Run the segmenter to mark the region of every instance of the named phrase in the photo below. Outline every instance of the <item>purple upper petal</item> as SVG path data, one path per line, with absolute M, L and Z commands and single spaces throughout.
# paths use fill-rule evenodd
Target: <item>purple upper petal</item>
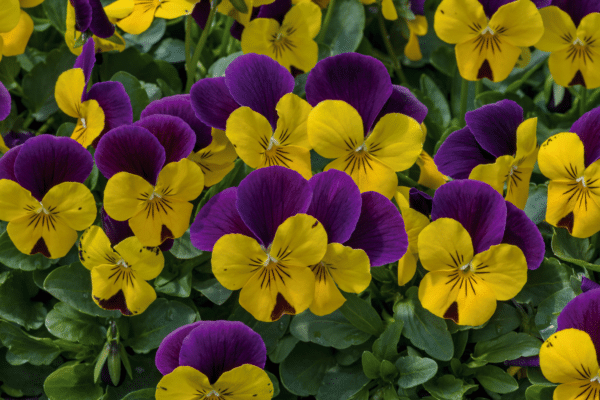
M 523 252 L 527 261 L 528 269 L 533 270 L 537 269 L 541 264 L 544 258 L 545 250 L 545 245 L 541 234 L 534 223 L 530 220 L 524 212 L 508 201 L 506 202 L 507 212 L 507 217 L 506 226 L 503 238 L 502 243 L 512 244 L 520 248 Z
M 375 119 L 382 109 L 392 93 L 391 79 L 385 66 L 378 60 L 372 57 L 356 53 L 346 53 L 322 59 L 309 73 L 306 84 L 306 99 L 314 107 L 320 102 L 328 99 L 345 101 L 357 110 L 363 121 L 365 135 L 369 132 Z
M 581 290 L 584 292 L 590 291 L 591 290 L 600 289 L 600 284 L 597 283 L 585 277 L 582 278 Z
M 95 154 L 95 161 L 101 173 L 108 179 L 119 172 L 127 172 L 141 176 L 154 186 L 159 173 L 165 163 L 165 150 L 157 138 L 145 128 L 137 126 L 129 125 L 116 128 L 106 133 L 99 141 Z
M 167 335 L 160 344 L 155 357 L 155 363 L 158 370 L 164 375 L 171 373 L 176 368 L 180 366 L 179 359 L 182 343 L 189 333 L 199 326 L 212 321 L 199 321 L 194 323 L 182 326 Z
M 487 164 L 495 162 L 495 157 L 487 152 L 480 146 L 467 126 L 449 135 L 447 139 L 441 145 L 434 157 L 434 161 L 441 173 L 456 179 L 467 179 L 472 169 L 481 164 Z
M 523 121 L 523 110 L 517 103 L 511 100 L 501 100 L 500 102 L 485 105 L 475 110 L 466 113 L 465 118 L 468 127 L 478 143 L 483 149 L 497 158 L 504 155 L 514 155 L 516 152 L 516 144 L 517 140 L 516 133 L 518 127 Z
M 558 7 L 570 15 L 576 27 L 579 25 L 582 18 L 591 13 L 596 12 L 600 12 L 600 3 L 596 0 L 552 0 L 551 2 L 553 6 L 557 6 Z M 537 3 L 541 2 L 538 0 L 533 2 Z
M 424 8 L 425 0 L 412 0 L 408 3 L 410 4 L 410 8 L 413 13 L 417 15 L 424 15 Z
M 30 139 L 18 148 L 21 149 L 14 163 L 14 172 L 17 182 L 24 188 L 30 191 L 35 198 L 41 201 L 44 196 L 52 187 L 64 182 L 84 182 L 92 171 L 93 159 L 89 152 L 73 139 L 66 137 L 56 137 L 45 134 Z
M 187 335 L 183 341 L 179 355 L 179 365 L 192 367 L 206 375 L 211 383 L 215 383 L 223 373 L 245 364 L 251 364 L 263 369 L 266 362 L 266 347 L 260 335 L 239 321 L 203 321 L 199 324 Z
M 234 21 L 230 29 L 230 35 L 234 38 L 241 41 L 241 36 L 245 27 L 243 25 L 236 21 Z
M 119 221 L 115 220 L 108 215 L 103 207 L 101 211 L 101 218 L 103 230 L 106 234 L 112 246 L 116 245 L 128 237 L 135 236 L 129 225 L 128 221 Z
M 237 188 L 233 187 L 224 190 L 211 198 L 202 208 L 196 216 L 194 221 L 191 225 L 190 231 L 191 241 L 194 246 L 203 251 L 212 251 L 215 243 L 223 236 L 227 234 L 236 233 L 255 238 L 254 234 L 250 230 L 244 223 L 236 207 L 237 193 Z
M 93 34 L 100 38 L 107 38 L 111 37 L 115 33 L 115 29 L 114 25 L 110 22 L 104 10 L 100 0 L 89 0 L 93 13 L 91 22 L 89 27 Z
M 158 115 L 151 115 L 136 122 L 134 125 L 145 128 L 156 136 L 165 151 L 165 164 L 178 161 L 188 156 L 193 150 L 196 138 L 195 133 L 185 121 L 177 117 L 169 115 Z
M 219 77 L 215 78 L 204 78 L 194 84 L 190 91 L 191 103 L 193 110 L 200 121 L 209 126 L 222 130 L 226 130 L 226 122 L 230 114 L 240 106 L 231 95 L 225 83 L 225 77 Z
M 266 117 L 275 130 L 278 117 L 275 107 L 280 99 L 287 93 L 291 93 L 294 87 L 294 78 L 287 69 L 268 56 L 250 53 L 236 58 L 227 68 L 225 72 L 225 82 L 234 100 L 242 106 L 246 106 Z
M 376 192 L 366 192 L 361 194 L 362 200 L 361 213 L 355 229 L 350 238 L 344 245 L 363 250 L 368 254 L 372 268 L 399 260 L 406 252 L 408 245 L 408 238 L 404 226 L 403 220 L 398 210 L 388 198 Z
M 586 168 L 588 166 L 600 158 L 600 137 L 599 133 L 600 121 L 600 106 L 582 115 L 571 127 L 570 132 L 577 133 L 584 146 L 585 164 Z
M 484 11 L 487 17 L 491 18 L 494 13 L 502 6 L 509 3 L 510 3 L 516 0 L 479 0 L 482 5 L 483 5 Z M 538 9 L 539 8 L 549 6 L 552 2 L 556 3 L 558 0 L 532 0 Z M 568 1 L 575 1 L 573 0 L 565 0 Z
M 600 355 L 600 290 L 596 289 L 578 295 L 565 306 L 558 317 L 557 322 L 557 330 L 562 330 L 572 328 L 584 331 L 589 334 L 595 346 L 597 355 Z
M 110 82 L 102 82 L 94 84 L 85 97 L 86 100 L 92 99 L 97 101 L 99 105 L 102 109 L 105 115 L 105 125 L 99 137 L 93 141 L 97 144 L 102 135 L 110 130 L 120 126 L 133 124 L 133 114 L 131 102 L 122 83 L 109 81 Z
M 210 0 L 201 0 L 197 2 L 191 14 L 195 21 L 199 26 L 200 28 L 204 30 L 209 14 L 210 14 L 211 4 Z
M 14 169 L 15 163 L 17 156 L 21 150 L 23 146 L 18 146 L 13 148 L 12 148 L 1 157 L 0 158 L 0 179 L 6 179 L 11 180 L 17 182 Z
M 267 18 L 276 20 L 277 22 L 281 24 L 287 12 L 291 9 L 292 5 L 291 0 L 276 0 L 273 2 L 259 7 L 259 11 L 256 17 L 259 18 Z
M 307 180 L 295 171 L 279 166 L 272 166 L 255 170 L 240 182 L 238 189 L 237 208 L 241 217 L 245 224 L 266 247 L 272 243 L 277 228 L 288 218 L 299 213 L 307 213 L 312 197 L 312 190 Z
M 0 81 L 0 121 L 6 119 L 10 113 L 11 109 L 11 97 L 9 92 L 4 85 Z
M 357 186 L 349 175 L 343 172 L 332 169 L 328 171 L 319 173 L 314 176 L 308 181 L 313 191 L 312 203 L 306 213 L 313 216 L 322 223 L 327 233 L 329 242 L 343 243 L 349 239 L 357 224 L 361 211 L 361 207 L 362 201 L 360 191 Z
M 75 62 L 73 68 L 80 68 L 84 71 L 86 85 L 89 80 L 91 76 L 92 70 L 95 64 L 95 45 L 94 40 L 90 37 L 83 46 L 81 54 L 77 57 Z M 85 94 L 86 90 L 84 87 L 84 97 L 82 97 L 82 101 L 85 100 Z
M 35 134 L 30 132 L 14 132 L 10 131 L 4 138 L 4 141 L 6 146 L 11 149 L 26 142 L 28 140 L 36 136 Z
M 88 0 L 69 0 L 75 11 L 76 27 L 77 31 L 83 32 L 87 30 L 91 22 L 93 13 L 92 8 Z
M 391 113 L 401 113 L 409 116 L 421 123 L 423 122 L 427 114 L 428 110 L 426 106 L 418 100 L 414 94 L 410 92 L 410 90 L 402 86 L 397 85 L 393 85 L 392 93 L 378 115 L 374 124 L 376 124 L 379 119 L 385 115 Z
M 451 218 L 457 220 L 470 234 L 474 249 L 476 254 L 488 250 L 490 246 L 501 243 L 506 225 L 507 210 L 506 203 L 502 196 L 488 184 L 473 180 L 457 180 L 446 183 L 437 189 L 434 196 L 431 218 L 433 222 L 439 218 Z
M 411 188 L 409 191 L 409 207 L 416 210 L 424 215 L 430 217 L 433 203 L 433 198 L 427 194 L 415 188 Z
M 211 128 L 198 119 L 192 108 L 191 101 L 191 97 L 188 93 L 166 97 L 152 102 L 142 111 L 141 116 L 142 119 L 151 115 L 160 114 L 175 116 L 180 118 L 188 124 L 191 129 L 195 132 L 196 139 L 193 151 L 197 151 L 208 146 L 212 142 Z

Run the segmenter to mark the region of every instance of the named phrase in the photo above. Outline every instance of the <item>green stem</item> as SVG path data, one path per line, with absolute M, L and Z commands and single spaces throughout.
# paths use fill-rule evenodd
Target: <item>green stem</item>
M 586 111 L 587 90 L 586 88 L 582 86 L 579 101 L 580 99 L 579 110 L 580 116 L 584 114 Z
M 54 117 L 51 117 L 36 131 L 35 136 L 45 133 L 46 129 L 53 123 L 54 119 Z
M 461 91 L 460 115 L 460 122 L 463 127 L 466 123 L 465 120 L 465 116 L 467 109 L 468 93 L 469 85 L 469 81 L 463 78 L 462 80 Z
M 191 15 L 186 17 L 185 32 L 185 54 L 186 60 L 185 64 L 187 72 L 191 69 L 191 60 L 192 56 L 191 51 L 191 37 L 192 23 L 193 19 Z
M 317 43 L 322 43 L 331 20 L 333 14 L 333 10 L 335 5 L 336 0 L 330 0 L 325 17 L 325 18 L 321 27 L 321 29 L 317 38 Z
M 218 52 L 220 56 L 223 56 L 228 54 L 226 52 L 228 47 L 229 41 L 230 29 L 234 22 L 233 18 L 227 17 L 227 19 L 225 25 Z
M 385 45 L 394 67 L 395 72 L 400 80 L 402 85 L 407 86 L 407 80 L 402 70 L 401 66 L 395 53 L 392 45 L 386 28 L 384 19 L 381 8 L 381 3 L 379 3 L 378 18 L 381 32 Z
M 199 39 L 194 51 L 189 67 L 187 71 L 187 77 L 186 88 L 184 93 L 189 93 L 191 87 L 194 82 L 195 78 L 195 74 L 202 50 L 207 40 L 213 20 L 215 16 L 216 12 L 216 7 L 212 7 L 210 12 L 204 29 Z
M 483 88 L 483 84 L 481 79 L 477 81 L 476 80 L 475 93 L 475 98 L 482 92 Z

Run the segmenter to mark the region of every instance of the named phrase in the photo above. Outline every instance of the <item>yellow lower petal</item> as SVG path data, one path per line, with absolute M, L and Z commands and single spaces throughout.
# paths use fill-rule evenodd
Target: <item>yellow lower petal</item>
M 104 207 L 108 215 L 112 218 L 119 221 L 125 221 L 145 210 L 146 201 L 144 200 L 153 193 L 154 189 L 151 184 L 144 179 L 136 175 L 125 172 L 119 172 L 110 178 L 107 183 L 104 193 Z
M 139 314 L 145 311 L 148 307 L 157 297 L 154 288 L 144 280 L 139 278 L 136 272 L 130 272 L 130 278 L 124 280 L 123 289 L 123 293 L 126 301 L 127 307 L 133 315 Z
M 207 147 L 189 155 L 187 158 L 199 165 L 204 175 L 204 185 L 209 187 L 218 183 L 233 169 L 235 159 L 237 159 L 237 154 L 234 147 L 228 139 L 224 131 L 213 128 L 212 133 L 213 138 L 211 142 Z
M 338 243 L 330 243 L 327 247 L 327 251 L 322 262 L 327 268 L 330 275 L 341 290 L 350 293 L 360 293 L 366 289 L 369 285 L 371 280 L 371 271 L 369 258 L 364 250 L 351 248 Z
M 420 124 L 412 118 L 406 115 L 398 113 L 390 113 L 385 115 L 378 121 L 373 130 L 366 139 L 365 143 L 367 152 L 372 155 L 395 171 L 402 171 L 411 167 L 415 162 L 421 153 L 422 149 L 422 132 Z
M 533 46 L 539 41 L 543 34 L 544 30 L 544 26 L 543 21 L 536 4 L 529 0 L 519 0 L 505 4 L 500 7 L 491 18 L 488 26 L 496 28 L 496 31 L 502 31 L 501 35 L 503 40 L 514 46 L 520 47 L 527 46 Z
M 429 271 L 454 271 L 461 268 L 472 260 L 474 251 L 470 236 L 466 229 L 456 220 L 448 218 L 439 218 L 428 225 L 422 230 L 418 237 L 418 253 L 422 264 L 425 269 Z
M 131 14 L 117 22 L 117 26 L 126 32 L 132 34 L 139 34 L 147 30 L 152 23 L 158 3 L 154 4 L 145 3 L 137 3 L 137 1 Z
M 408 283 L 413 277 L 416 271 L 417 263 L 417 256 L 412 253 L 407 251 L 403 257 L 398 261 L 398 285 L 402 286 Z
M 0 34 L 3 40 L 2 54 L 6 56 L 16 56 L 24 53 L 28 42 L 33 32 L 33 28 L 34 26 L 33 21 L 29 15 L 22 10 L 20 11 L 20 17 L 16 26 L 11 31 Z
M 204 176 L 200 168 L 193 162 L 187 159 L 182 159 L 177 162 L 172 162 L 164 166 L 159 174 L 154 191 L 161 196 L 166 201 L 191 201 L 197 198 L 201 193 L 204 187 Z
M 308 148 L 296 146 L 274 146 L 269 150 L 262 153 L 260 162 L 257 167 L 258 168 L 267 167 L 275 165 L 286 167 L 299 173 L 307 180 L 311 178 L 312 176 L 310 153 Z
M 310 310 L 314 315 L 322 316 L 330 314 L 342 306 L 346 300 L 337 287 L 326 266 L 318 264 L 310 268 L 315 276 L 315 285 L 314 298 L 310 306 Z
M 238 155 L 246 164 L 252 168 L 258 168 L 261 161 L 261 154 L 266 151 L 271 143 L 272 129 L 270 124 L 264 116 L 254 111 L 248 107 L 240 107 L 233 112 L 228 118 L 226 126 L 226 135 L 233 145 Z
M 539 10 L 544 26 L 543 35 L 541 38 L 535 45 L 540 50 L 548 52 L 552 52 L 564 49 L 570 45 L 570 41 L 564 39 L 576 36 L 576 28 L 571 18 L 567 13 L 556 6 L 548 6 Z
M 74 230 L 83 230 L 88 228 L 95 220 L 97 211 L 95 199 L 90 191 L 84 184 L 77 182 L 63 182 L 51 188 L 41 201 L 44 207 L 53 214 L 65 224 Z
M 590 380 L 578 380 L 570 383 L 566 383 L 556 386 L 553 396 L 553 399 L 560 400 L 583 400 L 589 395 L 597 395 L 600 391 L 600 384 L 596 381 L 592 383 Z M 595 397 L 587 397 L 591 399 Z
M 420 170 L 420 173 L 418 183 L 419 184 L 431 189 L 436 189 L 445 183 L 450 179 L 441 173 L 439 171 L 432 157 L 428 153 L 423 150 L 417 159 L 416 162 Z
M 278 115 L 277 127 L 273 135 L 280 145 L 293 145 L 311 149 L 308 139 L 307 130 L 307 124 L 308 116 L 312 109 L 309 103 L 303 99 L 292 93 L 288 93 L 283 96 L 277 104 L 276 108 Z
M 17 26 L 20 16 L 21 11 L 20 8 L 19 0 L 6 0 L 3 4 L 2 12 L 0 10 L 0 32 L 7 32 L 13 29 Z
M 97 304 L 102 303 L 114 297 L 118 292 L 122 290 L 123 282 L 124 278 L 129 274 L 123 267 L 111 264 L 102 264 L 95 267 L 91 270 L 92 292 L 92 297 Z
M 493 187 L 498 192 L 502 195 L 504 194 L 504 185 L 515 161 L 513 157 L 509 155 L 498 157 L 495 162 L 491 164 L 481 164 L 472 169 L 469 175 L 469 179 L 481 181 L 486 183 Z
M 462 43 L 471 40 L 478 35 L 477 29 L 472 29 L 478 26 L 482 29 L 487 25 L 487 19 L 483 7 L 479 1 L 475 0 L 443 0 L 436 10 L 434 21 L 434 29 L 438 37 L 445 42 L 453 44 Z
M 221 395 L 224 393 L 231 393 L 230 400 L 270 400 L 273 396 L 273 392 L 271 380 L 265 371 L 254 365 L 248 364 L 244 364 L 231 370 L 224 372 L 213 385 L 214 389 Z
M 382 0 L 381 5 L 382 13 L 385 19 L 390 20 L 396 20 L 398 17 L 397 10 L 396 12 L 395 6 L 392 0 Z
M 497 300 L 509 300 L 518 294 L 527 281 L 527 262 L 523 253 L 517 246 L 506 244 L 493 245 L 486 251 L 476 254 L 471 263 L 474 273 L 485 282 L 487 286 L 492 290 Z
M 273 38 L 276 37 L 280 29 L 280 25 L 276 20 L 268 18 L 256 18 L 246 24 L 241 36 L 241 47 L 244 54 L 253 53 L 266 55 L 276 60 L 279 52 L 275 50 L 280 48 L 273 45 Z
M 111 19 L 116 20 L 124 18 L 133 12 L 134 6 L 134 0 L 118 0 L 103 8 L 108 18 Z
M 87 229 L 81 236 L 79 244 L 79 259 L 86 268 L 90 270 L 97 266 L 104 264 L 116 264 L 121 256 L 112 249 L 110 241 L 104 231 L 98 226 L 94 225 Z
M 40 205 L 38 201 L 31 195 L 31 192 L 25 189 L 16 182 L 8 179 L 0 179 L 0 220 L 9 221 L 26 216 L 30 211 L 39 209 Z
M 263 267 L 267 257 L 266 253 L 255 239 L 239 234 L 228 234 L 221 237 L 215 244 L 213 248 L 211 263 L 213 273 L 219 282 L 225 287 L 230 290 L 237 290 L 242 288 L 255 273 Z
M 546 140 L 541 146 L 538 155 L 538 162 L 540 170 L 545 176 L 551 180 L 562 180 L 567 181 L 576 179 L 583 174 L 585 168 L 584 161 L 584 149 L 583 144 L 576 133 L 568 132 L 563 132 L 555 135 Z
M 287 219 L 278 227 L 273 240 L 269 254 L 281 264 L 291 267 L 306 267 L 316 264 L 322 260 L 327 250 L 327 234 L 321 223 L 314 217 L 304 214 L 298 214 Z
M 81 98 L 85 88 L 85 77 L 82 68 L 74 68 L 66 71 L 61 74 L 58 79 L 55 86 L 55 98 L 59 108 L 66 114 L 74 118 L 81 118 L 80 110 L 81 106 Z
M 499 82 L 507 78 L 514 67 L 521 53 L 521 48 L 509 43 L 499 35 L 492 35 L 488 33 L 484 35 L 480 35 L 469 41 L 457 44 L 455 48 L 457 62 L 460 74 L 465 80 L 475 81 L 486 77 L 494 82 Z
M 143 246 L 137 237 L 133 236 L 125 239 L 114 246 L 115 249 L 129 267 L 134 271 L 137 278 L 146 281 L 156 278 L 161 272 L 164 266 L 164 257 L 161 251 L 157 248 L 152 248 Z
M 104 112 L 96 100 L 89 100 L 81 103 L 79 110 L 80 115 L 75 129 L 71 136 L 71 138 L 75 140 L 85 148 L 91 145 L 93 142 L 100 134 L 104 128 L 105 124 L 105 116 Z
M 179 366 L 170 373 L 162 377 L 157 386 L 155 396 L 157 400 L 185 400 L 197 398 L 199 393 L 208 393 L 213 389 L 209 381 L 208 377 L 199 371 L 189 366 Z
M 186 15 L 190 15 L 197 1 L 187 0 L 161 0 L 155 12 L 155 17 L 160 18 L 168 19 L 172 19 L 180 17 Z
M 190 219 L 193 208 L 192 204 L 186 201 L 172 200 L 163 197 L 154 199 L 146 202 L 144 210 L 129 219 L 129 225 L 133 232 L 144 246 L 157 247 L 166 240 L 171 238 L 175 239 L 183 236 L 190 224 Z
M 572 57 L 572 51 L 570 47 L 564 49 L 558 50 L 551 53 L 548 60 L 548 65 L 552 76 L 555 82 L 559 85 L 566 87 L 570 86 L 575 77 L 576 73 L 580 70 L 580 65 L 578 57 Z
M 505 199 L 523 211 L 527 202 L 529 191 L 529 184 L 533 168 L 525 168 L 518 166 L 512 173 L 507 180 L 507 190 Z M 534 153 L 532 158 L 535 158 L 537 153 Z

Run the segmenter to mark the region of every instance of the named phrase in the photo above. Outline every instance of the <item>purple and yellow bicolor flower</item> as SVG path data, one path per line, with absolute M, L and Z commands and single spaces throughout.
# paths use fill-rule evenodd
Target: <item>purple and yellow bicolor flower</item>
M 248 399 L 269 400 L 273 395 L 273 387 L 270 379 L 264 369 L 266 361 L 266 347 L 260 335 L 239 321 L 220 321 L 200 321 L 180 327 L 165 337 L 158 348 L 155 359 L 156 368 L 164 375 L 158 384 L 155 395 L 157 400 L 186 400 L 194 398 L 209 400 L 227 399 L 236 400 Z
M 190 202 L 199 196 L 204 187 L 204 176 L 197 164 L 187 159 L 194 147 L 196 140 L 196 132 L 180 118 L 175 116 L 155 114 L 141 119 L 133 125 L 119 127 L 110 131 L 101 138 L 96 149 L 95 158 L 99 170 L 108 180 L 104 193 L 104 205 L 107 215 L 118 221 L 128 221 L 130 227 L 143 246 L 157 247 L 167 240 L 181 237 L 188 228 L 193 206 Z
M 579 84 L 588 89 L 600 87 L 600 2 L 585 0 L 553 0 L 552 6 L 540 10 L 544 25 L 544 34 L 539 42 L 535 46 L 541 50 L 551 52 L 549 59 L 549 66 L 552 76 L 557 84 L 567 87 Z
M 78 120 L 71 137 L 84 147 L 97 143 L 98 138 L 111 129 L 122 125 L 131 124 L 133 119 L 133 115 L 131 103 L 123 85 L 119 82 L 100 82 L 93 85 L 88 92 L 87 88 L 95 62 L 95 45 L 93 39 L 88 39 L 81 53 L 77 58 L 73 68 L 62 73 L 57 80 L 55 87 L 55 96 L 58 106 L 66 114 Z
M 455 50 L 459 73 L 465 80 L 474 81 L 487 78 L 494 82 L 499 82 L 507 78 L 521 55 L 524 48 L 535 45 L 543 35 L 544 27 L 538 7 L 550 5 L 550 0 L 443 0 L 436 10 L 433 28 L 440 39 L 451 44 L 456 44 Z
M 436 190 L 431 209 L 431 222 L 418 235 L 418 256 L 424 268 L 428 271 L 419 285 L 419 298 L 423 306 L 437 316 L 452 320 L 460 325 L 478 326 L 488 321 L 495 311 L 497 301 L 509 300 L 519 292 L 526 282 L 528 269 L 535 269 L 541 264 L 545 250 L 543 239 L 535 226 L 523 212 L 508 202 L 488 184 L 472 180 L 457 180 L 446 183 Z
M 295 81 L 289 71 L 267 56 L 255 54 L 247 54 L 237 58 L 227 67 L 224 77 L 202 79 L 194 84 L 190 92 L 192 105 L 197 117 L 205 124 L 214 128 L 225 130 L 227 137 L 233 145 L 239 157 L 251 168 L 260 168 L 277 165 L 295 170 L 308 180 L 311 176 L 310 149 L 306 125 L 308 115 L 312 108 L 306 101 L 292 93 Z
M 133 9 L 131 13 L 117 21 L 117 26 L 127 33 L 134 34 L 139 34 L 147 30 L 150 26 L 155 18 L 172 19 L 191 14 L 194 7 L 197 1 L 193 0 L 133 0 Z M 111 4 L 112 10 L 120 10 L 129 9 L 131 0 L 118 0 Z
M 124 315 L 128 316 L 140 314 L 157 298 L 154 288 L 146 282 L 157 277 L 164 267 L 164 256 L 158 247 L 144 247 L 138 238 L 134 236 L 127 223 L 113 220 L 103 210 L 102 215 L 103 228 L 95 225 L 87 229 L 81 236 L 79 246 L 79 257 L 82 264 L 91 271 L 92 287 L 92 298 L 99 307 L 108 310 L 118 310 Z
M 34 24 L 32 18 L 21 8 L 30 8 L 41 4 L 44 0 L 5 0 L 2 4 L 2 8 L 0 11 L 0 61 L 3 56 L 16 56 L 24 53 L 28 42 L 33 32 Z
M 83 183 L 92 171 L 93 163 L 91 155 L 71 138 L 59 138 L 49 135 L 39 135 L 10 150 L 0 158 L 0 220 L 8 221 L 7 232 L 14 244 L 22 253 L 31 254 L 42 253 L 45 257 L 54 259 L 65 256 L 75 243 L 78 237 L 77 232 L 88 228 L 96 219 L 96 203 L 90 191 Z
M 572 236 L 586 238 L 591 236 L 600 230 L 600 171 L 600 141 L 598 137 L 598 127 L 600 123 L 600 106 L 586 113 L 573 124 L 569 132 L 558 133 L 545 141 L 540 148 L 538 159 L 538 164 L 541 172 L 550 179 L 546 215 L 546 221 L 553 226 L 566 228 Z
M 578 295 L 564 307 L 557 319 L 557 332 L 552 335 L 542 344 L 539 355 L 539 362 L 543 375 L 550 381 L 558 384 L 552 397 L 556 400 L 577 400 L 581 399 L 596 400 L 600 399 L 600 367 L 599 363 L 600 349 L 600 331 L 597 324 L 600 319 L 600 285 L 584 278 L 582 286 L 584 293 Z
M 201 169 L 204 175 L 204 186 L 209 187 L 221 181 L 234 167 L 234 162 L 237 158 L 237 154 L 234 147 L 226 136 L 224 131 L 214 128 L 209 127 L 198 119 L 192 108 L 190 94 L 186 95 L 176 95 L 163 98 L 152 102 L 141 112 L 141 119 L 153 115 L 169 115 L 181 118 L 186 123 L 190 126 L 195 133 L 196 139 L 193 150 L 189 155 L 188 159 L 195 162 Z
M 440 172 L 455 179 L 473 179 L 486 182 L 503 195 L 506 190 L 505 198 L 522 210 L 527 202 L 529 191 L 529 183 L 538 152 L 536 131 L 537 127 L 537 118 L 523 119 L 523 109 L 513 100 L 502 100 L 496 103 L 485 105 L 476 110 L 465 113 L 466 127 L 451 134 L 440 147 L 434 158 Z
M 306 85 L 306 99 L 314 108 L 308 116 L 307 128 L 309 143 L 316 152 L 325 158 L 334 159 L 324 170 L 337 169 L 349 174 L 362 192 L 375 191 L 389 198 L 395 193 L 398 182 L 396 171 L 404 171 L 413 165 L 421 153 L 423 133 L 420 125 L 427 114 L 427 108 L 414 97 L 406 88 L 392 85 L 390 76 L 385 66 L 375 58 L 355 53 L 345 53 L 321 60 L 309 74 Z

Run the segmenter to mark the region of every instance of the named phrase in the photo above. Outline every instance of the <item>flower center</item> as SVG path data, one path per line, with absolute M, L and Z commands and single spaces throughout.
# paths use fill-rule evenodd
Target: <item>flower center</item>
M 81 118 L 82 127 L 85 129 L 87 128 L 86 120 L 85 118 Z
M 263 262 L 263 266 L 267 266 L 271 263 L 276 263 L 279 261 L 278 260 L 270 255 L 271 248 L 272 244 L 265 248 L 261 244 L 261 249 L 264 251 L 267 256 L 267 259 Z
M 40 202 L 39 201 L 40 207 L 40 208 L 36 210 L 36 214 L 39 214 L 43 212 L 43 213 L 47 215 L 51 213 L 44 207 L 44 205 Z
M 578 178 L 577 177 L 576 182 L 577 182 L 582 184 L 584 186 L 582 187 L 587 187 L 585 182 L 585 178 L 582 176 Z
M 160 199 L 161 198 L 163 197 L 158 193 L 156 191 L 152 191 L 154 192 L 149 196 L 147 200 L 150 201 L 154 199 L 155 197 Z
M 273 135 L 270 139 L 268 146 L 266 150 L 267 151 L 271 150 L 274 145 L 280 146 L 280 142 L 278 140 L 277 141 Z
M 590 379 L 591 384 L 592 383 L 600 383 L 600 370 L 595 374 L 597 375 Z
M 116 263 L 116 265 L 120 266 L 124 268 L 129 268 L 129 266 L 123 258 L 119 259 Z
M 206 394 L 206 400 L 219 400 L 221 397 L 219 393 L 215 390 L 212 390 L 212 391 Z
M 486 28 L 482 30 L 480 34 L 482 35 L 491 34 L 489 35 L 493 35 L 496 33 L 490 28 L 492 27 L 486 26 Z
M 518 169 L 518 166 L 517 165 L 513 165 L 511 168 L 511 170 L 510 170 L 508 175 L 510 176 L 514 174 L 513 173 Z
M 367 147 L 366 142 L 364 142 L 354 150 L 356 151 L 354 152 L 365 152 L 367 151 Z
M 471 272 L 473 271 L 472 260 L 466 264 L 458 268 L 462 271 L 466 273 Z
M 573 42 L 572 44 L 575 46 L 585 46 L 585 44 L 581 39 L 577 37 Z

